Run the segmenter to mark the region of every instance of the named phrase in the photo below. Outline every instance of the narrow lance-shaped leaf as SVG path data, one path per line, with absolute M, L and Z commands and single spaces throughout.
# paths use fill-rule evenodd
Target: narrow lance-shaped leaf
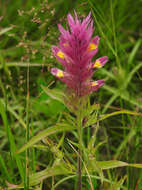
M 16 152 L 17 154 L 22 152 L 29 148 L 42 139 L 53 134 L 56 134 L 60 132 L 71 131 L 75 129 L 75 127 L 73 126 L 71 126 L 67 124 L 62 123 L 60 124 L 59 124 L 55 126 L 50 127 L 44 130 L 35 136 L 31 138 L 27 144 L 26 144 Z

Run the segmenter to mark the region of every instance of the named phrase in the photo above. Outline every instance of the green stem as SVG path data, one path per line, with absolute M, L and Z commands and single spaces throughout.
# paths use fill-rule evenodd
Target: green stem
M 29 129 L 29 104 L 30 100 L 29 87 L 29 76 L 30 78 L 29 71 L 29 67 L 28 65 L 27 72 L 27 92 L 26 107 L 26 142 L 28 142 L 30 138 Z M 29 188 L 29 153 L 30 155 L 29 149 L 26 150 L 26 154 L 25 157 L 26 155 L 25 162 L 26 160 L 25 167 L 25 183 L 24 190 L 28 190 Z
M 82 170 L 81 172 L 82 168 L 82 162 L 81 164 L 82 160 L 82 124 L 81 111 L 79 111 L 78 118 L 77 117 L 78 123 L 76 124 L 78 124 L 77 128 L 78 126 L 78 139 L 79 143 L 78 154 L 78 190 L 82 190 Z

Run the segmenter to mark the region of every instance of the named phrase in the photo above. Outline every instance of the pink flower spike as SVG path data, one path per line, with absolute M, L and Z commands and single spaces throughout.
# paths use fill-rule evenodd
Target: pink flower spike
M 91 63 L 91 60 L 93 57 L 98 51 L 99 40 L 100 40 L 99 36 L 95 36 L 92 40 L 93 28 L 93 22 L 91 18 L 91 13 L 85 18 L 81 21 L 79 20 L 76 11 L 75 14 L 75 19 L 73 18 L 71 14 L 68 14 L 67 18 L 69 26 L 69 29 L 65 30 L 59 23 L 58 27 L 61 34 L 59 38 L 59 47 L 53 46 L 52 47 L 53 54 L 63 66 L 64 71 L 54 68 L 51 69 L 51 73 L 59 79 L 66 84 L 73 94 L 78 97 L 85 96 L 89 94 L 93 91 L 97 90 L 104 84 L 104 80 L 100 80 L 95 82 L 91 82 L 92 80 L 93 72 L 93 68 L 101 68 L 108 60 L 109 59 L 105 56 L 100 58 L 95 61 L 95 63 Z

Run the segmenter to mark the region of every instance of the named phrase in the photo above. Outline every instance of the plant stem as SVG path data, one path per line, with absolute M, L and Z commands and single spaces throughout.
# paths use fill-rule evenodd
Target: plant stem
M 29 85 L 29 80 L 30 74 L 29 76 L 30 72 L 29 67 L 28 65 L 27 72 L 27 91 L 26 106 L 26 142 L 28 142 L 30 138 L 29 129 L 29 104 L 30 100 Z M 24 190 L 28 190 L 29 188 L 29 153 L 30 155 L 29 149 L 27 149 L 25 155 L 26 153 L 25 157 L 26 155 L 25 162 L 26 160 L 25 167 L 25 183 Z
M 82 155 L 80 148 L 78 151 L 78 190 L 81 190 L 82 188 L 82 180 L 81 177 L 82 179 L 81 168 L 81 153 Z
M 79 111 L 78 118 L 78 139 L 79 143 L 78 154 L 78 172 L 77 170 L 78 174 L 78 190 L 82 190 L 82 171 L 81 173 L 82 167 L 82 162 L 81 164 L 82 160 L 82 124 L 81 111 Z

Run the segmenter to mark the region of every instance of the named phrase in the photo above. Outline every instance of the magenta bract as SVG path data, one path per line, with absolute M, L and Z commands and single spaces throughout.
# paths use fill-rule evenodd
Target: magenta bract
M 98 51 L 99 39 L 101 39 L 97 36 L 92 39 L 93 29 L 93 21 L 91 20 L 91 16 L 90 12 L 89 15 L 81 22 L 78 18 L 76 12 L 75 14 L 75 18 L 74 20 L 70 13 L 67 17 L 70 29 L 69 30 L 65 30 L 61 25 L 58 25 L 59 30 L 61 34 L 59 40 L 59 47 L 53 46 L 52 45 L 52 50 L 54 55 L 59 61 L 62 64 L 64 71 L 54 68 L 51 69 L 51 73 L 67 85 L 72 91 L 77 96 L 84 96 L 91 93 L 92 91 L 96 91 L 104 84 L 104 80 L 92 81 L 92 77 L 94 70 L 102 67 L 108 60 L 107 56 L 102 57 L 98 59 L 94 62 L 92 64 L 91 60 L 92 58 Z

